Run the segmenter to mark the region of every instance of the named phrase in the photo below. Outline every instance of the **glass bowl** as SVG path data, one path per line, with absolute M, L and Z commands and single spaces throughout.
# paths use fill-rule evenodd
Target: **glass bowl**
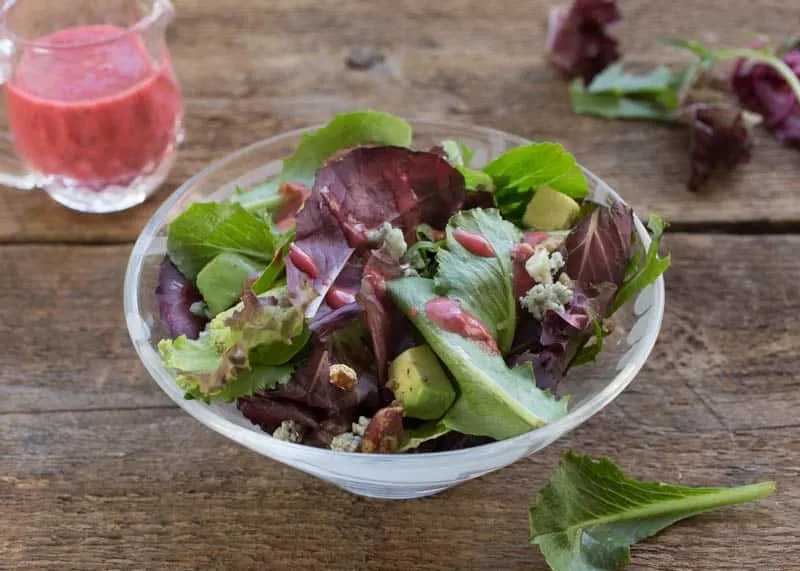
M 292 153 L 304 133 L 316 130 L 318 126 L 290 132 L 255 143 L 213 164 L 178 188 L 154 214 L 135 243 L 126 272 L 124 288 L 124 309 L 130 336 L 143 364 L 161 388 L 184 410 L 205 425 L 232 440 L 258 453 L 315 476 L 355 494 L 381 498 L 404 499 L 430 495 L 504 467 L 543 448 L 583 423 L 607 405 L 627 387 L 648 358 L 660 329 L 664 306 L 664 286 L 661 277 L 615 314 L 616 330 L 606 341 L 604 349 L 597 362 L 572 369 L 559 389 L 559 394 L 570 394 L 570 413 L 557 421 L 511 439 L 460 450 L 433 453 L 386 455 L 336 452 L 277 440 L 250 423 L 232 404 L 218 403 L 208 406 L 197 400 L 185 400 L 175 381 L 175 374 L 164 366 L 156 348 L 157 342 L 166 335 L 159 322 L 154 296 L 160 262 L 165 252 L 167 224 L 194 202 L 226 199 L 239 187 L 247 189 L 280 171 L 282 159 Z M 415 148 L 427 148 L 445 139 L 460 139 L 475 151 L 474 164 L 481 165 L 501 152 L 531 142 L 519 137 L 490 129 L 431 121 L 412 121 Z M 622 200 L 614 191 L 589 171 L 585 171 L 595 200 Z M 647 246 L 651 240 L 638 217 L 634 222 L 641 241 Z

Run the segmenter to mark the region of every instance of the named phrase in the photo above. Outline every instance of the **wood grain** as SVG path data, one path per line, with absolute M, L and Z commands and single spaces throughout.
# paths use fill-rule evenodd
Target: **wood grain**
M 127 335 L 122 309 L 122 279 L 131 243 L 160 201 L 206 164 L 259 139 L 329 119 L 336 112 L 371 107 L 406 115 L 490 126 L 532 138 L 563 142 L 585 164 L 629 198 L 642 216 L 657 211 L 681 229 L 739 232 L 794 231 L 800 228 L 800 164 L 796 150 L 780 147 L 760 131 L 751 163 L 704 194 L 687 193 L 686 133 L 679 128 L 643 123 L 607 122 L 570 113 L 564 80 L 544 61 L 542 46 L 549 2 L 388 0 L 328 2 L 274 0 L 270 2 L 175 0 L 179 17 L 167 34 L 185 95 L 187 138 L 169 180 L 147 204 L 127 212 L 102 216 L 78 214 L 59 206 L 42 193 L 0 190 L 0 570 L 392 570 L 545 570 L 543 559 L 527 542 L 527 509 L 566 448 L 612 457 L 624 470 L 643 478 L 693 484 L 734 485 L 775 478 L 779 493 L 769 500 L 697 517 L 633 548 L 634 570 L 795 570 L 799 554 L 800 477 L 797 410 L 800 405 L 800 299 L 797 293 L 799 235 L 669 234 L 665 241 L 675 260 L 667 278 L 667 305 L 661 337 L 645 369 L 614 403 L 562 441 L 511 467 L 432 498 L 403 503 L 361 499 L 232 444 L 181 412 L 158 388 L 138 362 Z M 796 8 L 778 0 L 655 3 L 645 0 L 626 0 L 618 31 L 624 54 L 639 61 L 682 61 L 683 56 L 654 45 L 658 37 L 686 37 L 728 46 L 749 43 L 756 33 L 768 33 L 777 41 L 796 32 Z M 377 50 L 384 59 L 366 70 L 348 69 L 346 59 L 361 47 Z
M 757 135 L 753 161 L 734 176 L 716 183 L 711 193 L 696 195 L 685 191 L 687 135 L 684 129 L 645 123 L 610 122 L 571 114 L 567 99 L 567 83 L 545 62 L 543 48 L 548 1 L 486 3 L 478 0 L 451 0 L 446 4 L 419 1 L 321 2 L 287 0 L 259 3 L 238 0 L 224 5 L 197 0 L 176 1 L 179 16 L 169 31 L 169 41 L 186 99 L 187 139 L 168 182 L 147 204 L 124 213 L 102 216 L 71 213 L 41 193 L 0 189 L 0 242 L 131 242 L 157 205 L 182 182 L 207 164 L 249 143 L 293 128 L 327 121 L 334 113 L 366 107 L 381 109 L 411 117 L 442 118 L 494 127 L 529 137 L 563 142 L 584 163 L 625 195 L 643 215 L 654 211 L 679 224 L 764 222 L 785 225 L 800 224 L 800 202 L 797 197 L 800 168 L 796 150 L 781 147 L 766 134 Z M 667 4 L 633 0 L 624 5 L 624 19 L 617 29 L 624 53 L 636 60 L 681 61 L 682 55 L 655 46 L 658 37 L 688 37 L 730 46 L 749 43 L 755 33 L 769 33 L 778 41 L 795 32 L 795 8 L 777 0 L 760 0 L 755 21 L 752 2 L 716 0 L 700 3 L 684 0 Z M 384 61 L 366 71 L 348 69 L 345 62 L 351 51 L 367 45 L 383 53 Z
M 0 276 L 0 379 L 0 569 L 394 569 L 401 565 L 416 569 L 546 569 L 536 550 L 527 545 L 526 509 L 566 448 L 613 457 L 625 469 L 641 477 L 693 484 L 733 485 L 767 479 L 778 480 L 779 495 L 760 503 L 731 509 L 681 524 L 635 548 L 633 569 L 752 570 L 768 567 L 778 571 L 793 569 L 800 553 L 796 517 L 800 503 L 796 409 L 800 404 L 800 327 L 794 317 L 800 310 L 800 299 L 795 293 L 800 236 L 669 235 L 666 241 L 675 263 L 667 278 L 667 311 L 660 340 L 645 370 L 614 403 L 563 441 L 510 468 L 430 499 L 408 502 L 382 502 L 358 498 L 229 443 L 172 406 L 137 361 L 123 326 L 120 287 L 128 246 L 5 246 L 0 249 L 0 266 L 9 270 Z

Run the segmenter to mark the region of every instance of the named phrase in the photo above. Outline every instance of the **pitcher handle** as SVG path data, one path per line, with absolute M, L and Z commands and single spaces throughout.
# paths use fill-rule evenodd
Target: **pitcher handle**
M 0 131 L 0 185 L 26 190 L 34 189 L 37 185 L 36 178 L 27 168 L 16 152 L 14 146 L 13 135 L 6 131 Z M 0 86 L 3 86 L 11 74 L 11 66 L 10 62 L 13 55 L 14 47 L 11 39 L 0 37 Z M 7 119 L 4 97 L 0 96 L 2 102 L 2 115 Z

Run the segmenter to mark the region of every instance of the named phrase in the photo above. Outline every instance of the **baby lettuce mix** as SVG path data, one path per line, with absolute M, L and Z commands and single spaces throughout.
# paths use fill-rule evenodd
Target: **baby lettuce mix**
M 632 209 L 620 203 L 592 203 L 585 176 L 572 155 L 555 143 L 536 143 L 510 150 L 482 167 L 472 165 L 472 151 L 460 141 L 442 141 L 431 149 L 411 149 L 411 126 L 400 118 L 372 111 L 342 114 L 315 133 L 305 136 L 278 176 L 223 203 L 195 203 L 170 223 L 156 298 L 167 336 L 158 345 L 165 364 L 178 372 L 177 381 L 190 400 L 235 402 L 244 417 L 281 440 L 350 452 L 422 452 L 460 448 L 513 437 L 563 417 L 567 413 L 568 395 L 558 394 L 559 382 L 570 369 L 596 359 L 615 312 L 668 269 L 669 258 L 658 255 L 664 223 L 655 215 L 648 221 L 653 239 L 646 250 L 636 237 Z

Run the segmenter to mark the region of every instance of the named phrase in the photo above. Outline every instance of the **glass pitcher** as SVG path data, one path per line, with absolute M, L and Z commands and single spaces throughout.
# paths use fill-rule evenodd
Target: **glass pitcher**
M 0 8 L 0 68 L 9 133 L 3 135 L 8 147 L 0 152 L 0 184 L 27 189 L 39 187 L 64 206 L 84 212 L 111 212 L 127 209 L 144 201 L 168 177 L 182 134 L 182 99 L 165 41 L 165 31 L 175 12 L 169 0 L 12 0 Z

